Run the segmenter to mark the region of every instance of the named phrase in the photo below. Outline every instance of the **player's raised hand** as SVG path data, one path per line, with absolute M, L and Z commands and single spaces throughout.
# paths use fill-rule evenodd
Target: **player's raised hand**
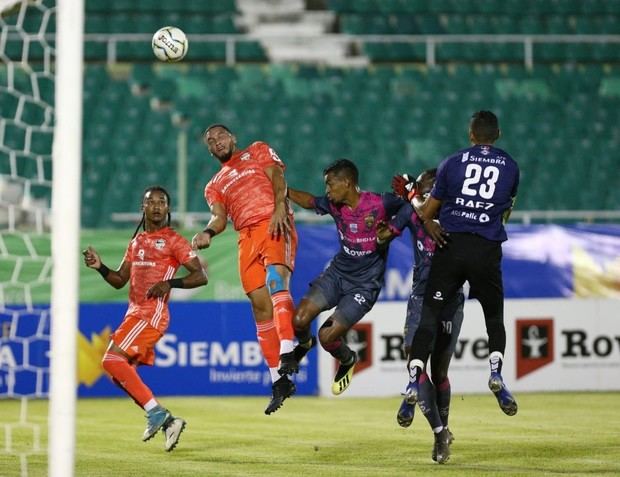
M 93 247 L 89 245 L 86 250 L 81 251 L 84 257 L 84 261 L 85 265 L 89 267 L 89 268 L 98 269 L 100 268 L 102 263 L 100 257 L 96 251 Z
M 208 248 L 210 244 L 212 237 L 210 233 L 202 231 L 198 233 L 193 236 L 191 243 L 193 249 L 198 250 Z
M 393 176 L 391 184 L 393 192 L 397 195 L 405 200 L 411 200 L 416 194 L 417 185 L 415 180 L 411 178 L 408 174 L 397 175 Z
M 268 231 L 271 235 L 282 235 L 290 231 L 290 227 L 288 215 L 285 206 L 276 206 L 272 215 L 269 226 Z

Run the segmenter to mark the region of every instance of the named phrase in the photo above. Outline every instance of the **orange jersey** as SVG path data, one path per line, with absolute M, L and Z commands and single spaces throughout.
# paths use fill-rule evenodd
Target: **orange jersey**
M 243 228 L 271 218 L 274 208 L 274 198 L 272 182 L 263 170 L 274 165 L 285 169 L 284 165 L 274 150 L 267 144 L 263 142 L 255 142 L 245 149 L 237 152 L 222 166 L 219 172 L 215 174 L 205 187 L 204 197 L 211 208 L 214 203 L 222 203 L 225 207 L 228 215 L 231 220 L 236 231 Z M 289 206 L 289 214 L 293 213 Z
M 126 316 L 131 314 L 136 315 L 163 334 L 168 326 L 169 319 L 168 304 L 169 294 L 160 298 L 147 298 L 146 295 L 149 288 L 158 282 L 173 278 L 179 267 L 196 256 L 187 240 L 169 227 L 165 227 L 154 232 L 143 232 L 138 234 L 129 244 L 123 260 L 131 264 L 129 296 L 129 305 Z

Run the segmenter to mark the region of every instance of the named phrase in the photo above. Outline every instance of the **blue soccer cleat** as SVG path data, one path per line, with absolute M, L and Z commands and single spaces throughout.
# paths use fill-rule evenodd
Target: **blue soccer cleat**
M 143 434 L 142 440 L 145 442 L 152 438 L 172 417 L 171 413 L 166 409 L 158 405 L 158 406 L 151 410 L 147 412 L 147 426 Z
M 414 416 L 415 406 L 408 403 L 406 399 L 403 399 L 396 416 L 398 424 L 402 427 L 405 428 L 409 427 L 412 423 Z
M 509 416 L 512 416 L 516 414 L 518 409 L 517 402 L 505 385 L 500 374 L 492 371 L 488 382 L 488 386 L 495 396 L 502 411 Z
M 417 383 L 412 383 L 410 382 L 407 386 L 405 393 L 401 393 L 404 398 L 401 404 L 397 413 L 397 421 L 400 426 L 406 428 L 410 426 L 414 418 L 415 406 L 415 402 L 412 403 L 408 401 L 411 399 L 411 387 L 415 385 L 417 387 Z M 416 402 L 417 400 L 417 389 L 414 391 L 416 394 Z

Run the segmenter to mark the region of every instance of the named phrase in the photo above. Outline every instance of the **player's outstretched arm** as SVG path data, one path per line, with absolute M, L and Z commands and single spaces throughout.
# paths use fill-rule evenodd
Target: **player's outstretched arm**
M 192 248 L 197 249 L 202 249 L 207 248 L 210 246 L 212 238 L 226 229 L 227 219 L 227 214 L 225 206 L 221 203 L 214 203 L 211 207 L 211 218 L 203 231 L 194 235 L 191 242 Z
M 313 195 L 304 191 L 296 190 L 289 187 L 287 193 L 288 198 L 301 207 L 305 209 L 313 209 L 315 203 Z
M 208 279 L 206 273 L 197 257 L 195 257 L 182 265 L 190 273 L 183 277 L 170 279 L 165 281 L 161 281 L 153 285 L 147 292 L 147 298 L 163 297 L 169 293 L 172 288 L 184 288 L 189 289 L 198 287 L 207 284 Z
M 122 288 L 126 284 L 129 279 L 130 273 L 130 264 L 123 261 L 118 271 L 111 270 L 103 264 L 97 252 L 92 246 L 88 246 L 88 248 L 82 252 L 84 257 L 84 263 L 90 268 L 97 270 L 109 284 L 118 289 Z

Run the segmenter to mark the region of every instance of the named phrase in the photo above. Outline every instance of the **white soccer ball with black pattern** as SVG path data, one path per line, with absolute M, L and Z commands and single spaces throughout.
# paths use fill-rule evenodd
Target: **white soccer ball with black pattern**
M 177 62 L 183 59 L 187 53 L 188 49 L 188 41 L 184 32 L 179 28 L 172 26 L 165 26 L 158 30 L 154 35 L 152 39 L 152 49 L 157 59 L 164 62 Z

